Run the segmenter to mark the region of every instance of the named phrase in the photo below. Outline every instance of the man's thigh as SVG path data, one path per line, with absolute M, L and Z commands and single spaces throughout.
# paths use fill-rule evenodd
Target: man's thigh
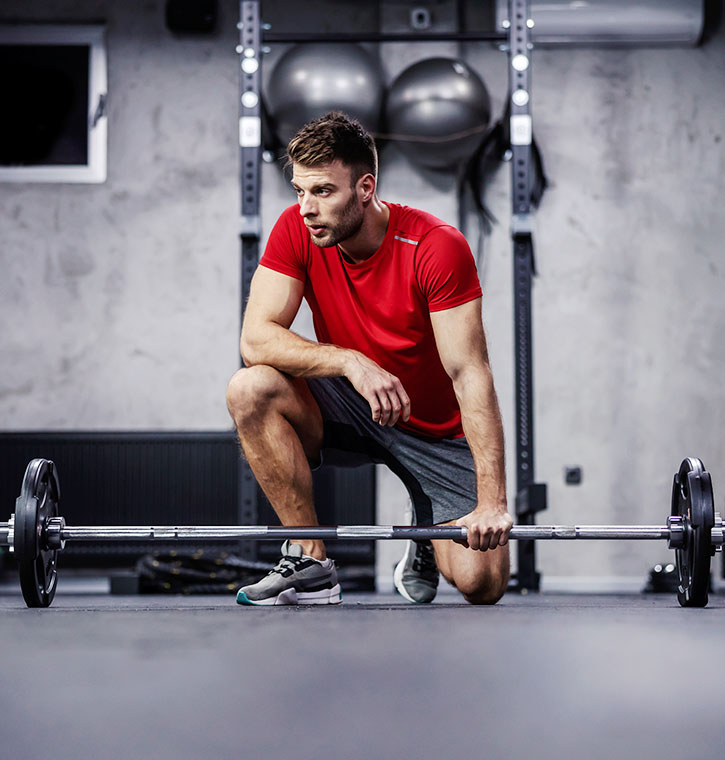
M 410 493 L 416 517 L 416 523 L 420 525 L 442 524 L 466 515 L 475 508 L 477 501 L 476 476 L 472 454 L 465 438 L 436 440 L 418 437 L 396 429 L 392 452 L 400 469 L 399 475 Z
M 346 379 L 338 377 L 308 378 L 307 386 L 321 413 L 323 433 L 321 447 L 321 463 L 341 467 L 355 467 L 363 464 L 384 462 L 388 452 L 390 435 L 387 428 L 382 427 L 372 420 L 369 404 L 352 386 Z M 320 462 L 311 462 L 314 468 Z

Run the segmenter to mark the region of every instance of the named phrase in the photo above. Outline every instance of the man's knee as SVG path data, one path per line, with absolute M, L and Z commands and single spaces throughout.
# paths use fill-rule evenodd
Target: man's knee
M 491 605 L 495 604 L 501 599 L 505 592 L 508 584 L 508 578 L 497 577 L 499 578 L 486 578 L 484 583 L 480 584 L 477 588 L 473 588 L 468 591 L 462 591 L 465 600 L 471 604 L 478 605 Z
M 469 567 L 462 577 L 454 578 L 454 584 L 462 594 L 467 602 L 478 605 L 493 605 L 499 601 L 507 589 L 509 577 L 509 566 L 507 550 L 499 547 L 496 551 L 498 562 L 486 562 L 485 567 L 480 567 L 475 571 Z
M 288 390 L 284 375 L 276 369 L 266 365 L 258 365 L 238 370 L 232 377 L 228 385 L 226 395 L 227 406 L 231 415 L 235 421 L 241 421 L 265 413 L 273 402 Z

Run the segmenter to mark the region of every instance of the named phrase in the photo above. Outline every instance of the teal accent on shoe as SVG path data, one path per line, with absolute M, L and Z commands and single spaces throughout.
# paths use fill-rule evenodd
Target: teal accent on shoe
M 238 604 L 242 605 L 257 606 L 255 603 L 248 599 L 248 598 L 244 592 L 240 590 L 237 595 L 236 600 Z

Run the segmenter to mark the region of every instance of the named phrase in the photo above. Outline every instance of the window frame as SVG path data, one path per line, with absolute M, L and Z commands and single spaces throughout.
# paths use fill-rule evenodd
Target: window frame
M 106 114 L 107 82 L 106 26 L 101 24 L 74 25 L 48 24 L 0 24 L 0 45 L 89 45 L 87 129 L 88 161 L 84 164 L 56 166 L 52 165 L 42 165 L 13 167 L 0 165 L 0 182 L 75 183 L 104 183 L 107 178 L 107 118 Z

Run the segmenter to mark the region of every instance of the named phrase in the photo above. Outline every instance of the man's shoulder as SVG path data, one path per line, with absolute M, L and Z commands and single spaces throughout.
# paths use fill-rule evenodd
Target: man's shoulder
M 299 213 L 299 205 L 295 203 L 284 209 L 278 218 L 278 221 L 290 225 L 298 226 L 303 221 Z
M 279 215 L 270 235 L 269 242 L 274 245 L 282 245 L 286 248 L 290 246 L 297 251 L 302 251 L 306 249 L 309 237 L 306 233 L 306 229 L 300 213 L 298 204 L 292 204 L 283 210 Z
M 434 228 L 443 226 L 447 226 L 447 223 L 430 213 L 424 210 L 405 205 L 393 203 L 388 203 L 389 207 L 395 212 L 394 223 L 396 228 L 402 232 L 408 232 L 418 234 L 424 234 Z
M 268 237 L 263 254 L 260 260 L 260 264 L 268 268 L 299 279 L 304 279 L 307 265 L 307 251 L 305 243 L 305 229 L 300 227 L 300 217 L 297 206 L 293 205 L 285 209 L 279 216 Z
M 424 210 L 399 204 L 387 204 L 396 211 L 394 225 L 396 234 L 419 241 L 432 233 L 436 235 L 459 237 L 461 233 L 456 228 L 432 214 Z

